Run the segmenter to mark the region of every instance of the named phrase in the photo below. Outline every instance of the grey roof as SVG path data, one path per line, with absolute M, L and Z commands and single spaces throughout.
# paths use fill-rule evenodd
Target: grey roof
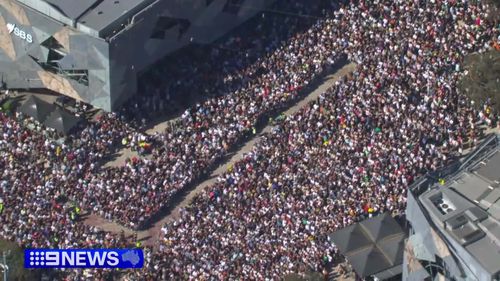
M 483 265 L 488 272 L 495 273 L 499 271 L 500 263 L 500 249 L 492 244 L 485 240 L 481 243 L 474 243 L 466 247 L 466 248 L 473 256 L 477 258 L 479 262 Z
M 483 268 L 491 277 L 500 274 L 500 149 L 500 135 L 489 141 L 496 141 L 494 146 L 490 145 L 479 148 L 461 168 L 447 176 L 446 183 L 442 186 L 435 184 L 419 196 L 420 202 L 439 232 L 450 241 L 462 247 L 462 252 L 477 262 L 478 266 Z
M 359 276 L 364 277 L 390 269 L 401 264 L 403 260 L 403 254 L 405 234 L 396 221 L 387 213 L 386 213 L 339 230 L 331 234 L 330 238 L 339 250 L 349 261 Z M 396 270 L 388 271 L 383 275 L 391 274 L 389 272 L 399 272 Z
M 85 33 L 103 38 L 113 34 L 113 31 L 120 30 L 123 28 L 122 24 L 124 24 L 140 11 L 156 0 L 39 0 L 48 4 L 52 8 L 63 15 L 63 19 L 54 18 L 59 21 L 61 20 Z M 16 0 L 36 10 L 44 10 L 38 5 L 36 1 L 24 0 Z M 43 12 L 49 17 L 53 17 L 50 11 Z M 84 28 L 78 26 L 83 24 Z M 66 19 L 70 20 L 67 23 Z
M 390 261 L 402 261 L 403 259 L 403 253 L 404 247 L 405 237 L 406 236 L 397 234 L 396 235 L 392 235 L 392 237 L 387 237 L 383 240 L 380 241 L 377 245 L 382 251 L 387 259 Z
M 477 201 L 481 198 L 482 194 L 486 192 L 489 188 L 489 181 L 483 178 L 471 173 L 465 173 L 455 181 L 457 182 L 452 187 L 465 197 L 472 201 Z
M 498 150 L 497 152 L 487 159 L 485 159 L 484 163 L 477 168 L 476 173 L 482 176 L 488 180 L 491 181 L 498 181 L 500 178 L 500 173 L 499 169 L 500 165 L 500 153 Z
M 61 108 L 56 108 L 46 119 L 43 123 L 46 127 L 52 128 L 59 132 L 66 134 L 70 132 L 78 123 L 82 121 L 82 119 L 66 112 L 60 109 Z
M 384 255 L 382 251 L 373 244 L 371 246 L 365 247 L 357 251 L 351 253 L 346 257 L 355 270 L 360 276 L 369 276 L 376 273 L 393 266 L 391 264 Z
M 337 247 L 342 252 L 348 252 L 373 244 L 369 237 L 367 237 L 360 224 L 355 224 L 347 227 L 342 230 L 344 231 L 338 231 L 333 233 L 332 236 L 333 242 L 334 240 Z
M 393 219 L 389 213 L 385 213 L 368 220 L 366 220 L 361 223 L 366 230 L 372 241 L 378 241 L 387 237 L 391 235 L 400 233 L 401 229 L 397 222 Z
M 103 30 L 120 19 L 136 12 L 143 8 L 152 2 L 154 2 L 150 0 L 105 0 L 98 4 L 90 11 L 80 18 L 79 22 L 99 32 Z
M 27 115 L 32 117 L 38 121 L 43 122 L 51 111 L 53 111 L 54 107 L 54 105 L 46 102 L 36 97 L 31 95 L 26 100 L 23 104 L 19 109 L 20 112 Z
M 396 266 L 385 270 L 373 275 L 379 280 L 384 280 L 389 279 L 399 274 L 402 274 L 403 270 L 403 268 L 402 264 Z
M 100 1 L 101 0 L 43 0 L 61 12 L 69 18 L 74 20 L 86 12 L 91 6 Z

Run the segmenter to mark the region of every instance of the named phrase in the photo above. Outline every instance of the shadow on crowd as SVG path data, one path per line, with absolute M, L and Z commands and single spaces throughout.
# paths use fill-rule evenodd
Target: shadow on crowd
M 140 129 L 145 131 L 152 128 L 161 123 L 179 117 L 183 111 L 198 103 L 202 103 L 208 99 L 228 94 L 243 86 L 246 82 L 244 72 L 262 58 L 271 54 L 285 42 L 308 29 L 316 23 L 318 19 L 323 18 L 326 10 L 332 8 L 337 9 L 344 1 L 333 2 L 324 0 L 309 1 L 305 0 L 294 1 L 286 0 L 279 0 L 269 8 L 240 26 L 212 44 L 202 45 L 195 42 L 191 45 L 169 55 L 140 74 L 138 89 L 138 95 L 128 100 L 119 111 L 120 115 Z M 253 76 L 258 77 L 267 72 L 265 68 L 260 67 Z M 227 77 L 233 77 L 230 82 L 223 80 Z M 299 24 L 289 24 L 289 21 L 295 21 Z
M 274 111 L 263 114 L 257 121 L 255 127 L 255 132 L 249 132 L 240 139 L 240 141 L 234 144 L 223 157 L 218 159 L 210 166 L 203 170 L 199 176 L 184 188 L 172 197 L 172 199 L 159 211 L 141 224 L 138 225 L 137 231 L 142 231 L 149 228 L 166 216 L 170 215 L 177 205 L 186 199 L 187 195 L 200 184 L 207 180 L 214 178 L 216 176 L 211 176 L 212 172 L 228 161 L 249 141 L 264 130 L 267 126 L 272 125 L 271 122 L 276 119 L 286 111 L 308 96 L 313 91 L 328 80 L 327 75 L 334 73 L 349 63 L 347 56 L 343 55 L 335 64 L 325 68 L 322 72 L 305 87 L 299 91 L 297 97 L 282 105 Z

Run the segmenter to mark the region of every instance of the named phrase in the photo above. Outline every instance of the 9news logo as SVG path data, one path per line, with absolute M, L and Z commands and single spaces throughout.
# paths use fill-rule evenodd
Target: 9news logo
M 144 263 L 144 257 L 142 249 L 26 249 L 24 252 L 24 262 L 25 268 L 117 268 L 121 269 L 134 268 L 142 268 Z

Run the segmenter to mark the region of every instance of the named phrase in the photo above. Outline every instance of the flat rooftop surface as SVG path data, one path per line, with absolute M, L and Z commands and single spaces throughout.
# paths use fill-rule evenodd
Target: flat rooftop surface
M 61 12 L 69 18 L 75 20 L 93 5 L 101 0 L 42 0 L 49 4 L 53 7 Z
M 493 276 L 500 273 L 500 149 L 499 134 L 495 147 L 491 147 L 484 151 L 479 151 L 480 155 L 464 167 L 453 174 L 443 186 L 437 185 L 432 187 L 421 195 L 419 199 L 438 229 L 450 239 L 454 240 L 459 244 L 487 271 Z
M 80 23 L 85 25 L 95 30 L 100 31 L 107 27 L 112 23 L 116 21 L 121 17 L 126 14 L 130 11 L 135 9 L 140 6 L 140 7 L 144 7 L 154 1 L 146 0 L 101 0 L 103 1 L 96 0 L 100 2 L 95 8 L 84 15 L 79 21 Z M 63 0 L 57 0 L 60 1 L 65 1 Z
M 54 11 L 58 11 L 75 25 L 80 24 L 98 33 L 102 37 L 113 33 L 113 30 L 118 29 L 138 12 L 157 0 L 38 0 L 36 1 L 47 3 Z M 37 2 L 17 0 L 25 5 L 29 6 L 35 10 L 41 9 L 37 6 Z M 39 11 L 50 17 L 51 17 L 51 11 Z
M 491 156 L 491 158 L 486 159 L 481 163 L 480 167 L 477 168 L 476 173 L 481 176 L 490 181 L 496 181 L 500 180 L 500 151 L 498 151 Z

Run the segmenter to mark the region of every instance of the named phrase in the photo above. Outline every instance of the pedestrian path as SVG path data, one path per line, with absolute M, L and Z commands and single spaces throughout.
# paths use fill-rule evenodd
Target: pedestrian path
M 250 151 L 262 136 L 271 131 L 273 124 L 268 124 L 264 128 L 243 145 L 226 161 L 218 166 L 210 175 L 207 179 L 198 184 L 184 195 L 181 201 L 173 208 L 161 219 L 151 225 L 148 229 L 137 232 L 138 239 L 143 241 L 143 244 L 149 246 L 156 246 L 162 226 L 166 223 L 171 222 L 179 218 L 181 209 L 189 205 L 193 198 L 205 188 L 215 183 L 218 176 L 224 173 L 231 166 L 243 157 L 244 154 Z M 335 72 L 324 77 L 322 82 L 317 88 L 312 91 L 304 98 L 283 113 L 287 115 L 291 115 L 295 113 L 312 101 L 316 99 L 329 88 L 333 86 L 335 82 L 354 70 L 356 66 L 354 63 L 350 63 L 335 71 Z M 116 223 L 108 221 L 94 214 L 89 214 L 85 220 L 85 224 L 97 226 L 105 231 L 115 233 L 123 231 L 128 235 L 134 234 L 135 232 Z

